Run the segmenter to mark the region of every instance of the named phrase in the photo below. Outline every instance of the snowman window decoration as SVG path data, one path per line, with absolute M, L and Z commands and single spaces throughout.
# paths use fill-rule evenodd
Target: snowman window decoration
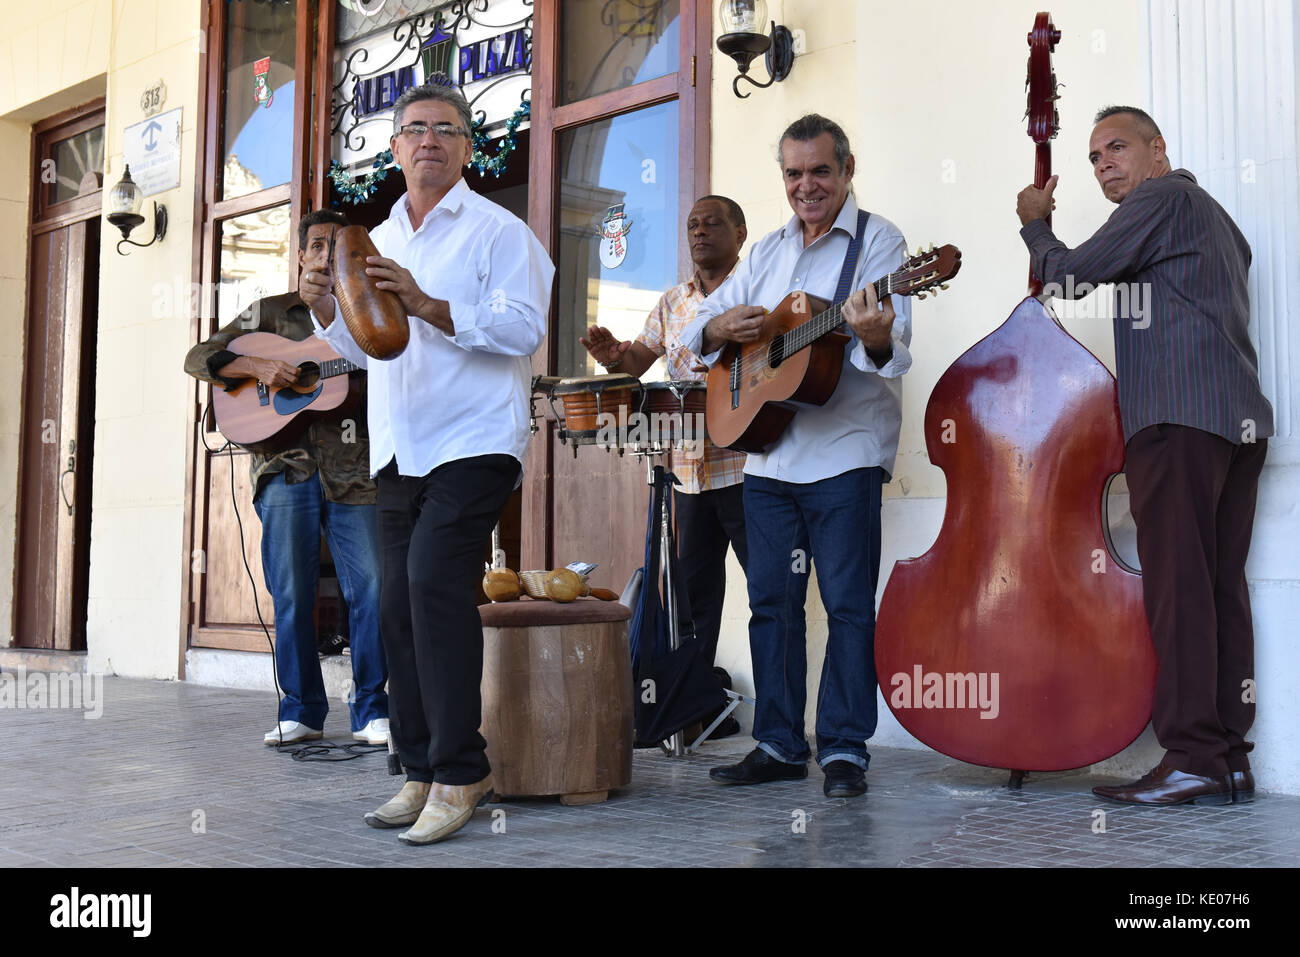
M 601 262 L 604 267 L 610 269 L 618 268 L 625 260 L 627 252 L 627 235 L 633 222 L 625 216 L 624 204 L 620 203 L 609 207 L 597 232 L 601 237 L 599 252 Z

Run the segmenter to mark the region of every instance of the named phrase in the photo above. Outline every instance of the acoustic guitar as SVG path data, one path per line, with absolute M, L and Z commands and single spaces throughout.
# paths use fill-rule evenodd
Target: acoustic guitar
M 842 331 L 841 302 L 830 304 L 799 291 L 788 295 L 765 317 L 761 340 L 749 344 L 729 343 L 707 377 L 706 422 L 709 438 L 717 445 L 745 452 L 762 452 L 779 438 L 797 411 L 796 403 L 823 405 L 835 391 L 841 373 L 844 347 L 852 336 Z M 961 253 L 954 245 L 946 245 L 915 254 L 898 270 L 872 283 L 879 301 L 891 294 L 925 298 L 925 291 L 946 288 L 946 282 L 960 270 Z
M 361 390 L 360 377 L 348 374 L 362 371 L 360 367 L 339 356 L 322 340 L 314 335 L 298 342 L 269 332 L 254 332 L 237 337 L 226 348 L 237 354 L 284 361 L 299 368 L 299 381 L 291 387 L 273 389 L 253 378 L 245 379 L 229 392 L 214 387 L 212 401 L 213 411 L 219 428 L 225 437 L 235 444 L 255 452 L 270 453 L 287 447 L 312 421 L 344 412 L 359 402 Z

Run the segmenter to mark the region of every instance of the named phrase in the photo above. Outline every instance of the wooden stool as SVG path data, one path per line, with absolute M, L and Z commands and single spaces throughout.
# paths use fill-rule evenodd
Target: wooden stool
M 522 598 L 518 601 L 480 605 L 484 639 L 482 727 L 497 794 L 523 796 L 560 795 L 564 805 L 604 802 L 610 789 L 627 786 L 631 779 L 633 731 L 632 673 L 628 641 L 629 609 L 618 603 L 586 598 L 563 604 Z

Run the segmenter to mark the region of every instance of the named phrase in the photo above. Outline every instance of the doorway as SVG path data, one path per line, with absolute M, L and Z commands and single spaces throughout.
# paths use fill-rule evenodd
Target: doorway
M 36 124 L 31 174 L 33 215 L 28 244 L 28 289 L 19 453 L 18 515 L 15 557 L 14 643 L 18 648 L 85 651 L 94 429 L 95 367 L 104 136 L 103 99 Z

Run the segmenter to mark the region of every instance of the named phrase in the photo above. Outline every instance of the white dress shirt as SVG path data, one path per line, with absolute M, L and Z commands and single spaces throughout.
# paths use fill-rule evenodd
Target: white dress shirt
M 913 364 L 908 347 L 911 331 L 909 298 L 894 295 L 896 317 L 892 332 L 893 357 L 879 369 L 867 355 L 864 344 L 854 335 L 846 348 L 840 382 L 829 400 L 821 406 L 796 403 L 798 410 L 781 437 L 764 452 L 748 454 L 744 473 L 795 483 L 811 483 L 863 467 L 883 467 L 887 481 L 894 466 L 901 425 L 902 390 L 900 378 Z M 737 305 L 750 305 L 773 309 L 789 293 L 796 290 L 832 302 L 849 243 L 856 232 L 858 206 L 850 194 L 831 228 L 805 249 L 800 219 L 794 217 L 783 227 L 765 236 L 730 277 L 700 305 L 694 321 L 682 332 L 681 343 L 700 356 L 704 329 L 710 320 Z M 908 257 L 904 237 L 894 224 L 872 212 L 867 223 L 852 286 L 854 292 L 897 269 Z M 717 363 L 722 350 L 701 357 L 710 366 Z M 853 335 L 847 324 L 842 330 Z
M 334 323 L 324 329 L 313 314 L 317 335 L 343 356 L 367 369 L 371 470 L 373 476 L 394 457 L 401 475 L 419 477 L 450 461 L 488 454 L 508 454 L 522 462 L 529 435 L 530 357 L 543 340 L 554 265 L 526 224 L 498 205 L 473 192 L 461 178 L 415 230 L 410 224 L 408 194 L 402 194 L 389 215 L 370 235 L 380 253 L 407 268 L 425 294 L 448 302 L 455 335 L 449 336 L 417 317 L 409 317 L 409 346 L 394 359 L 377 360 L 359 350 L 336 306 Z

